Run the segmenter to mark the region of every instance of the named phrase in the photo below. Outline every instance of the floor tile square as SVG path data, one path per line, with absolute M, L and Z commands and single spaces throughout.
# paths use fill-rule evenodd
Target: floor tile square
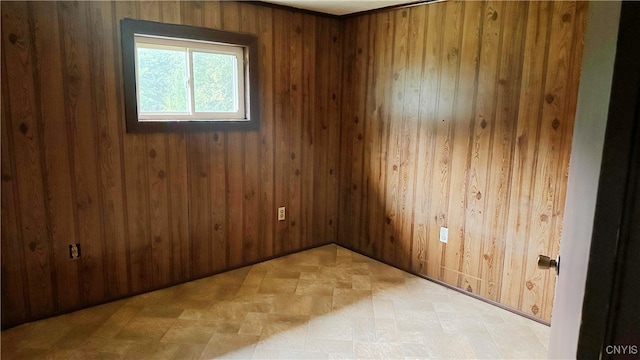
M 257 344 L 259 340 L 259 336 L 232 334 L 214 334 L 201 354 L 201 359 L 212 359 L 216 358 L 227 359 L 246 359 L 252 357 Z
M 352 341 L 354 329 L 353 319 L 342 317 L 334 317 L 332 318 L 317 318 L 312 320 L 309 324 L 309 331 L 308 338 L 313 339 L 340 340 L 345 340 Z
M 122 329 L 115 337 L 119 339 L 130 340 L 144 340 L 159 341 L 164 335 L 170 327 L 177 319 L 154 318 L 144 317 L 135 317 L 126 325 Z
M 294 294 L 296 290 L 298 283 L 298 279 L 276 278 L 265 278 L 262 282 L 258 289 L 258 293 L 269 294 Z
M 356 358 L 363 359 L 400 359 L 404 357 L 404 353 L 402 344 L 390 343 L 366 342 L 354 342 L 354 353 Z
M 171 326 L 162 338 L 161 341 L 166 343 L 189 344 L 194 345 L 203 344 L 207 344 L 212 335 L 217 330 L 217 323 L 210 321 L 186 320 L 177 319 Z

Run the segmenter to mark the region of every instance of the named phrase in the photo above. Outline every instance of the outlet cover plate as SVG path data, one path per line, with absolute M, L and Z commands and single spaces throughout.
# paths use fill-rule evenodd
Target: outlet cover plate
M 440 241 L 444 243 L 447 243 L 448 241 L 448 228 L 444 227 L 440 227 Z

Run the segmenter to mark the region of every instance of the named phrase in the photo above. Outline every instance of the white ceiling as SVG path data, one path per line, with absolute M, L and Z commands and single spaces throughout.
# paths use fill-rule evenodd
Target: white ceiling
M 361 0 L 357 1 L 345 0 L 265 0 L 265 2 L 292 7 L 335 15 L 344 15 L 387 7 L 397 5 L 413 3 L 417 1 L 379 0 Z

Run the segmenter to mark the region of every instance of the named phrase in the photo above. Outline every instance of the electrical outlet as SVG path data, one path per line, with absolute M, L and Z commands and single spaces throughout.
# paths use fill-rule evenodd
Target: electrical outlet
M 448 228 L 444 227 L 440 227 L 440 241 L 444 243 L 447 243 L 448 241 Z
M 284 221 L 286 218 L 286 214 L 285 207 L 279 207 L 278 210 L 278 221 Z
M 69 247 L 69 251 L 70 259 L 76 259 L 80 258 L 81 254 L 81 251 L 80 244 L 70 244 Z

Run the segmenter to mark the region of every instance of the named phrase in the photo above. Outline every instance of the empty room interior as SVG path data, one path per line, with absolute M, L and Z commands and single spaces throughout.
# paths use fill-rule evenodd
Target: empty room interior
M 601 44 L 607 68 L 596 68 L 595 75 L 611 76 L 620 5 L 569 1 L 442 1 L 405 4 L 366 2 L 334 14 L 319 2 L 143 1 L 2 2 L 1 250 L 2 254 L 2 358 L 15 358 L 257 358 L 547 358 L 557 280 L 556 270 L 539 268 L 538 255 L 558 256 L 565 229 L 576 134 L 581 131 L 576 115 L 590 57 L 589 25 L 597 36 L 613 36 Z M 603 31 L 590 23 L 594 11 L 616 22 Z M 186 32 L 194 37 L 169 37 L 157 29 Z M 233 40 L 203 40 L 204 33 Z

